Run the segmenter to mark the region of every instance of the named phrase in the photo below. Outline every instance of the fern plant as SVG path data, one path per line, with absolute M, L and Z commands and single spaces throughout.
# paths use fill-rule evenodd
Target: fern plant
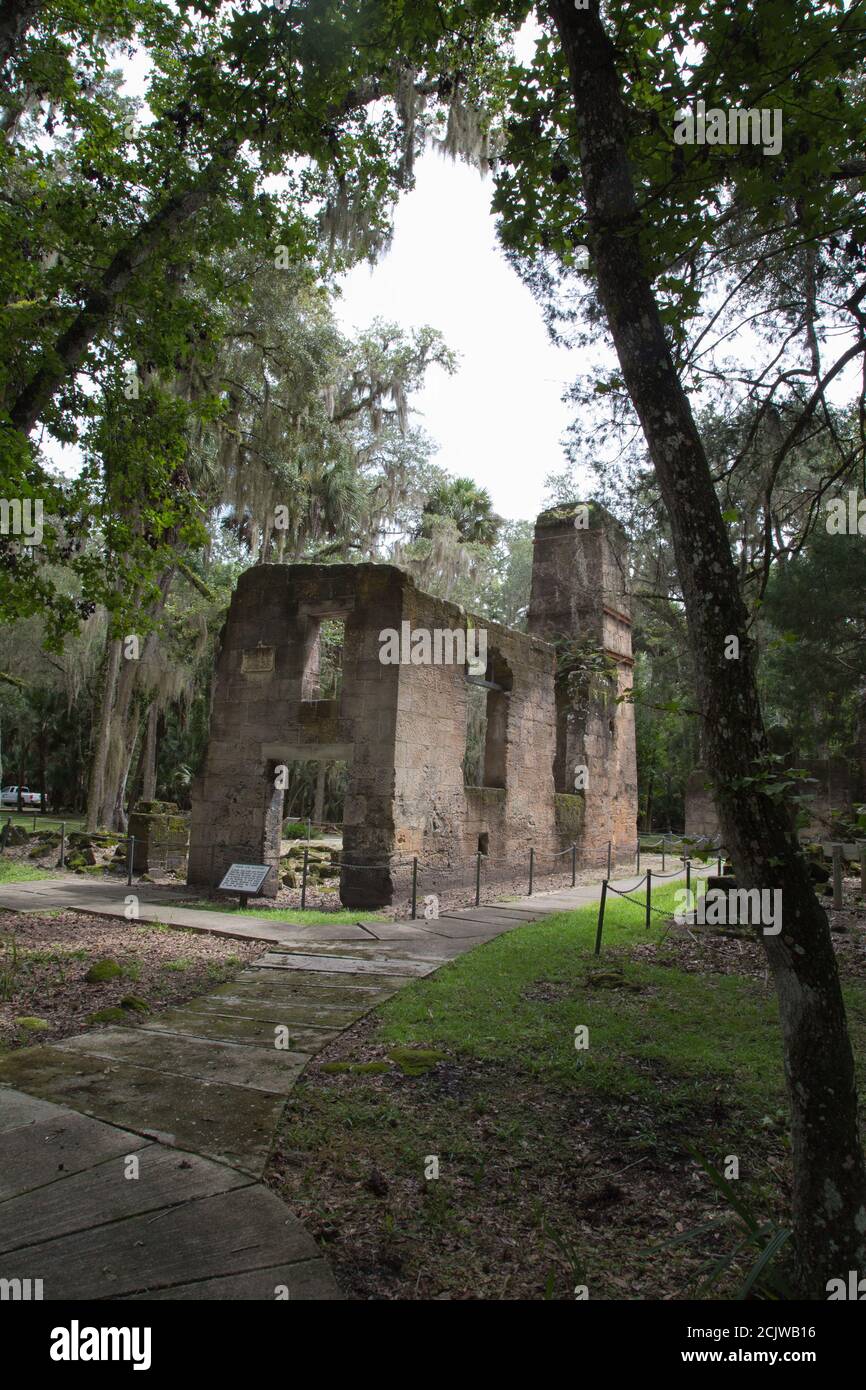
M 731 1183 L 714 1165 L 695 1149 L 687 1145 L 688 1150 L 735 1215 L 740 1229 L 735 1244 L 718 1258 L 708 1261 L 701 1272 L 702 1280 L 694 1295 L 698 1298 L 706 1298 L 724 1275 L 731 1270 L 744 1254 L 753 1254 L 752 1262 L 733 1296 L 737 1301 L 752 1298 L 771 1300 L 790 1300 L 796 1296 L 788 1277 L 779 1264 L 779 1257 L 792 1233 L 791 1228 L 761 1216 L 744 1200 Z M 686 1244 L 728 1224 L 726 1217 L 718 1217 L 684 1233 L 670 1241 L 671 1245 Z

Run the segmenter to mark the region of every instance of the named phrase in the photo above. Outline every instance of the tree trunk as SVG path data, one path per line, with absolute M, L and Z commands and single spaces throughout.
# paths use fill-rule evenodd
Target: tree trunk
M 653 795 L 655 770 L 652 766 L 649 771 L 644 826 L 645 831 L 650 832 L 652 828 Z
M 99 828 L 99 819 L 103 804 L 106 769 L 111 728 L 111 720 L 121 660 L 121 639 L 113 639 L 109 641 L 104 668 L 103 687 L 92 750 L 85 827 L 89 832 Z
M 15 51 L 17 45 L 31 26 L 38 13 L 45 6 L 45 0 L 4 0 L 0 7 L 0 71 L 4 67 Z
M 39 790 L 41 797 L 40 812 L 43 816 L 46 812 L 48 804 L 46 771 L 48 730 L 46 722 L 40 724 L 37 744 L 38 756 L 38 770 Z
M 858 799 L 863 800 L 866 796 L 866 683 L 863 683 L 858 693 L 858 711 L 855 737 L 857 754 L 856 792 Z M 793 761 L 791 765 L 797 765 Z
M 134 698 L 139 677 L 140 660 L 127 659 L 122 661 L 116 685 L 107 742 L 102 797 L 99 814 L 100 824 L 108 829 L 126 831 L 124 797 L 126 783 L 138 733 L 139 721 L 134 706 Z
M 103 740 L 101 784 L 97 813 L 98 823 L 106 829 L 126 831 L 125 793 L 128 777 L 140 731 L 140 718 L 137 706 L 140 686 L 140 676 L 155 638 L 152 630 L 148 635 L 139 659 L 121 659 L 114 685 L 114 694 L 108 714 L 108 728 Z M 156 622 L 163 610 L 176 572 L 173 567 L 161 573 L 158 586 L 161 593 L 146 611 L 149 624 Z
M 726 845 L 742 888 L 782 888 L 784 917 L 781 935 L 761 935 L 778 995 L 786 1075 L 792 1117 L 793 1219 L 796 1254 L 804 1291 L 826 1298 L 826 1281 L 866 1267 L 866 1173 L 858 1131 L 853 1059 L 827 917 L 815 897 L 787 808 L 756 784 L 737 780 L 767 771 L 767 748 L 743 601 L 707 458 L 671 356 L 639 244 L 642 225 L 627 157 L 625 109 L 612 46 L 593 1 L 592 9 L 576 10 L 572 0 L 547 0 L 568 62 L 576 115 L 591 250 L 598 288 L 626 384 L 642 425 L 667 511 L 685 604 L 709 764 Z M 739 638 L 739 660 L 725 657 L 729 637 Z
M 107 805 L 107 822 L 111 828 L 126 833 L 128 824 L 125 801 L 128 779 L 138 745 L 141 731 L 141 723 L 138 719 L 126 720 L 127 735 L 118 778 L 116 782 L 113 801 Z
M 327 762 L 321 761 L 317 765 L 317 772 L 314 803 L 313 818 L 314 823 L 321 825 L 324 820 L 324 812 Z
M 148 710 L 142 772 L 142 784 L 141 799 L 145 802 L 154 801 L 156 797 L 157 747 L 157 728 L 159 716 L 159 709 L 155 700 Z

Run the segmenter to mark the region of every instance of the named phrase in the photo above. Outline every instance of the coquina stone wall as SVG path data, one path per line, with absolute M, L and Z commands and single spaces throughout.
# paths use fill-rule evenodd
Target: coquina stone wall
M 277 892 L 283 796 L 277 785 L 278 766 L 298 760 L 347 761 L 348 785 L 344 811 L 341 898 L 346 905 L 364 907 L 390 903 L 409 892 L 412 858 L 418 857 L 424 895 L 474 881 L 477 852 L 484 852 L 484 881 L 510 882 L 534 845 L 543 873 L 546 855 L 576 840 L 579 845 L 614 841 L 615 853 L 632 854 L 637 830 L 633 708 L 613 698 L 630 683 L 632 637 L 623 576 L 624 538 L 605 513 L 594 509 L 587 529 L 564 510 L 539 517 L 528 634 L 502 627 L 420 591 L 409 576 L 393 565 L 258 565 L 240 576 L 221 638 L 205 766 L 194 787 L 188 882 L 214 886 L 233 861 L 270 863 L 264 894 Z M 470 670 L 464 661 L 383 663 L 383 632 L 405 630 L 412 632 L 484 630 L 487 650 L 485 670 Z M 610 653 L 617 675 L 574 710 L 557 695 L 555 637 L 583 633 Z M 341 690 L 337 699 L 320 699 L 318 685 L 320 624 L 330 617 L 344 620 Z M 468 697 L 473 684 L 485 693 L 486 738 L 481 787 L 464 786 Z M 576 761 L 589 766 L 588 787 L 575 795 L 570 770 Z

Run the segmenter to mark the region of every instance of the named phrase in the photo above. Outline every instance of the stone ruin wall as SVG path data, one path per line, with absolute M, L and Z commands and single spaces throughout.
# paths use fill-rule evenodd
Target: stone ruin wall
M 631 609 L 628 595 L 625 537 L 617 523 L 599 508 L 590 508 L 588 530 L 578 524 L 583 518 L 568 507 L 541 514 L 536 525 L 529 625 L 530 631 L 551 638 L 559 632 L 588 638 L 601 647 L 616 669 L 615 681 L 606 689 L 604 682 L 594 682 L 584 708 L 574 709 L 560 699 L 558 752 L 555 776 L 563 844 L 572 842 L 574 826 L 580 825 L 582 847 L 602 852 L 607 840 L 613 843 L 614 857 L 625 858 L 634 853 L 637 835 L 637 777 L 634 709 L 630 702 L 616 702 L 632 685 Z M 574 772 L 579 765 L 589 768 L 589 783 L 575 807 Z
M 807 797 L 804 808 L 809 812 L 809 822 L 799 827 L 798 833 L 801 840 L 825 839 L 832 834 L 834 817 L 841 814 L 851 815 L 854 801 L 854 774 L 847 760 L 839 756 L 797 761 L 797 767 L 814 781 L 803 784 Z M 719 819 L 706 768 L 695 768 L 688 777 L 685 796 L 685 832 L 688 836 L 720 838 Z
M 483 788 L 464 787 L 467 708 L 467 676 L 463 665 L 385 665 L 380 660 L 380 633 L 385 629 L 466 629 L 467 616 L 460 608 L 419 591 L 410 576 L 391 565 L 258 565 L 241 574 L 223 631 L 214 687 L 209 744 L 203 771 L 194 784 L 189 883 L 213 887 L 233 861 L 260 862 L 272 865 L 263 893 L 277 892 L 283 795 L 274 788 L 276 766 L 302 759 L 348 762 L 348 785 L 344 811 L 341 898 L 348 906 L 371 907 L 408 896 L 413 855 L 422 864 L 420 893 L 451 891 L 474 882 L 476 854 L 485 848 L 484 881 L 510 882 L 524 874 L 531 844 L 539 853 L 539 874 L 551 866 L 544 854 L 567 845 L 614 843 L 615 853 L 630 857 L 635 844 L 637 803 L 633 709 L 604 696 L 579 712 L 556 706 L 554 634 L 577 632 L 601 642 L 617 663 L 616 689 L 630 685 L 631 641 L 619 534 L 593 517 L 590 530 L 577 529 L 573 515 L 560 511 L 539 517 L 528 635 L 476 617 L 467 619 L 488 634 L 488 767 Z M 345 620 L 341 690 L 338 700 L 317 699 L 318 627 L 326 616 Z M 587 791 L 574 795 L 567 771 L 577 761 L 591 768 Z

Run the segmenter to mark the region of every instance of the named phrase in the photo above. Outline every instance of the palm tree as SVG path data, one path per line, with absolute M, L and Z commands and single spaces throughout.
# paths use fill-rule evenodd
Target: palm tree
M 438 520 L 451 520 L 455 524 L 459 540 L 464 544 L 494 545 L 504 521 L 493 512 L 492 501 L 486 489 L 477 486 L 472 479 L 463 477 L 441 482 L 431 492 L 424 508 L 416 539 L 431 537 Z

